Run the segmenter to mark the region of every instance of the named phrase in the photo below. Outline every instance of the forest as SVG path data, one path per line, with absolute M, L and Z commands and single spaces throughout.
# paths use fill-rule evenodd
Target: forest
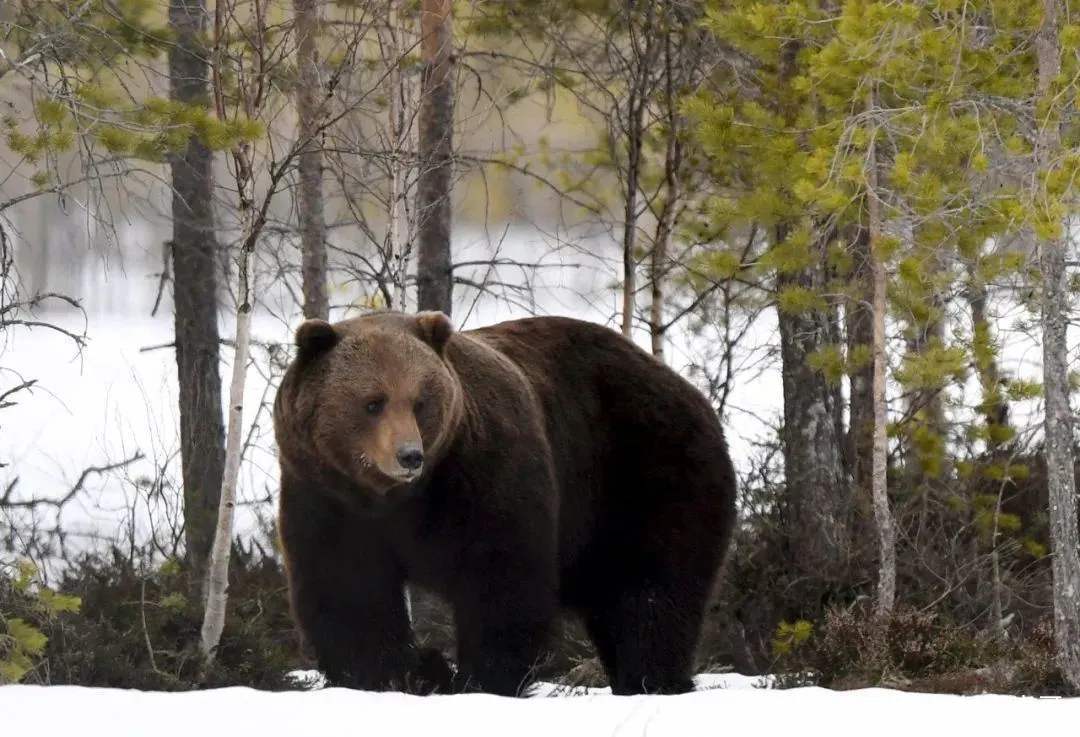
M 1080 0 L 9 0 L 0 6 L 0 684 L 70 685 L 184 691 L 216 687 L 301 688 L 290 673 L 312 666 L 292 623 L 275 520 L 279 481 L 271 417 L 275 390 L 294 352 L 293 333 L 304 318 L 338 320 L 379 310 L 442 310 L 460 330 L 531 315 L 569 315 L 609 326 L 693 382 L 721 418 L 738 474 L 738 522 L 698 646 L 698 672 L 770 677 L 776 687 L 887 688 L 955 694 L 1080 694 L 1080 548 L 1075 417 L 1080 339 L 1074 308 L 1080 293 Z M 542 679 L 569 687 L 606 685 L 579 623 L 567 617 Z M 453 621 L 444 603 L 419 588 L 407 592 L 417 638 L 452 655 Z

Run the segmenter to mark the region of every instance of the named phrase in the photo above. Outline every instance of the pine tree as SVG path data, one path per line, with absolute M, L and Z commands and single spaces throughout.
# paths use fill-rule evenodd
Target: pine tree
M 1036 123 L 1038 132 L 1033 164 L 1043 183 L 1035 193 L 1036 232 L 1042 281 L 1041 316 L 1043 339 L 1043 371 L 1045 394 L 1045 444 L 1053 564 L 1055 639 L 1060 669 L 1072 685 L 1080 690 L 1080 540 L 1074 454 L 1073 416 L 1070 402 L 1067 330 L 1066 237 L 1062 197 L 1065 193 L 1057 183 L 1064 151 L 1060 102 L 1062 67 L 1062 24 L 1066 11 L 1062 0 L 1043 0 L 1041 22 L 1035 39 L 1038 73 Z M 1075 72 L 1075 49 L 1080 46 L 1080 28 L 1072 27 Z M 1070 76 L 1074 102 L 1077 90 L 1075 73 Z M 1073 168 L 1079 170 L 1080 163 L 1074 154 Z

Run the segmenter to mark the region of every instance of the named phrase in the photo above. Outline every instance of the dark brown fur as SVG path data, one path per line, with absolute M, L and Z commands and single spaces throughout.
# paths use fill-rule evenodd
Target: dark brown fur
M 401 591 L 407 580 L 446 597 L 455 612 L 460 683 L 495 693 L 518 694 L 544 650 L 552 621 L 560 605 L 581 614 L 616 693 L 681 692 L 691 688 L 691 667 L 704 609 L 734 521 L 735 478 L 716 414 L 698 391 L 672 371 L 608 328 L 564 318 L 532 318 L 452 335 L 445 316 L 384 313 L 328 325 L 310 320 L 298 331 L 299 355 L 282 382 L 274 409 L 281 462 L 280 534 L 288 565 L 293 608 L 300 627 L 331 682 L 365 688 L 448 688 L 449 670 L 435 654 L 415 648 Z M 398 467 L 379 448 L 419 433 L 425 453 L 422 475 L 406 483 L 392 476 Z M 364 414 L 371 396 L 387 397 L 380 418 Z

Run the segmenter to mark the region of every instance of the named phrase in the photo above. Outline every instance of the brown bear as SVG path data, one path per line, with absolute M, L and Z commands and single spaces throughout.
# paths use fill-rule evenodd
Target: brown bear
M 708 401 L 684 379 L 613 330 L 573 319 L 542 316 L 456 333 L 445 314 L 378 313 L 335 323 L 308 319 L 296 333 L 298 352 L 279 388 L 273 413 L 281 467 L 279 533 L 286 560 L 294 617 L 330 683 L 366 689 L 475 689 L 500 694 L 520 694 L 545 651 L 550 628 L 560 606 L 580 615 L 616 694 L 677 693 L 692 689 L 692 664 L 705 606 L 735 519 L 735 476 L 719 421 Z M 454 611 L 458 670 L 453 682 L 442 656 L 415 645 L 402 593 L 407 581 L 445 597 Z

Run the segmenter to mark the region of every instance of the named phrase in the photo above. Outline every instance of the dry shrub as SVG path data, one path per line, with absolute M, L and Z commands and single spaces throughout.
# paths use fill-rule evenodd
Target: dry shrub
M 1000 637 L 945 621 L 934 613 L 903 608 L 886 617 L 879 617 L 859 607 L 829 609 L 807 640 L 779 657 L 775 670 L 790 675 L 780 677 L 780 686 L 805 685 L 809 682 L 837 689 L 883 686 L 915 691 L 968 694 L 987 692 L 1035 695 L 1061 695 L 1070 692 L 1055 662 L 1052 632 L 1049 623 L 1042 623 L 1019 636 Z

